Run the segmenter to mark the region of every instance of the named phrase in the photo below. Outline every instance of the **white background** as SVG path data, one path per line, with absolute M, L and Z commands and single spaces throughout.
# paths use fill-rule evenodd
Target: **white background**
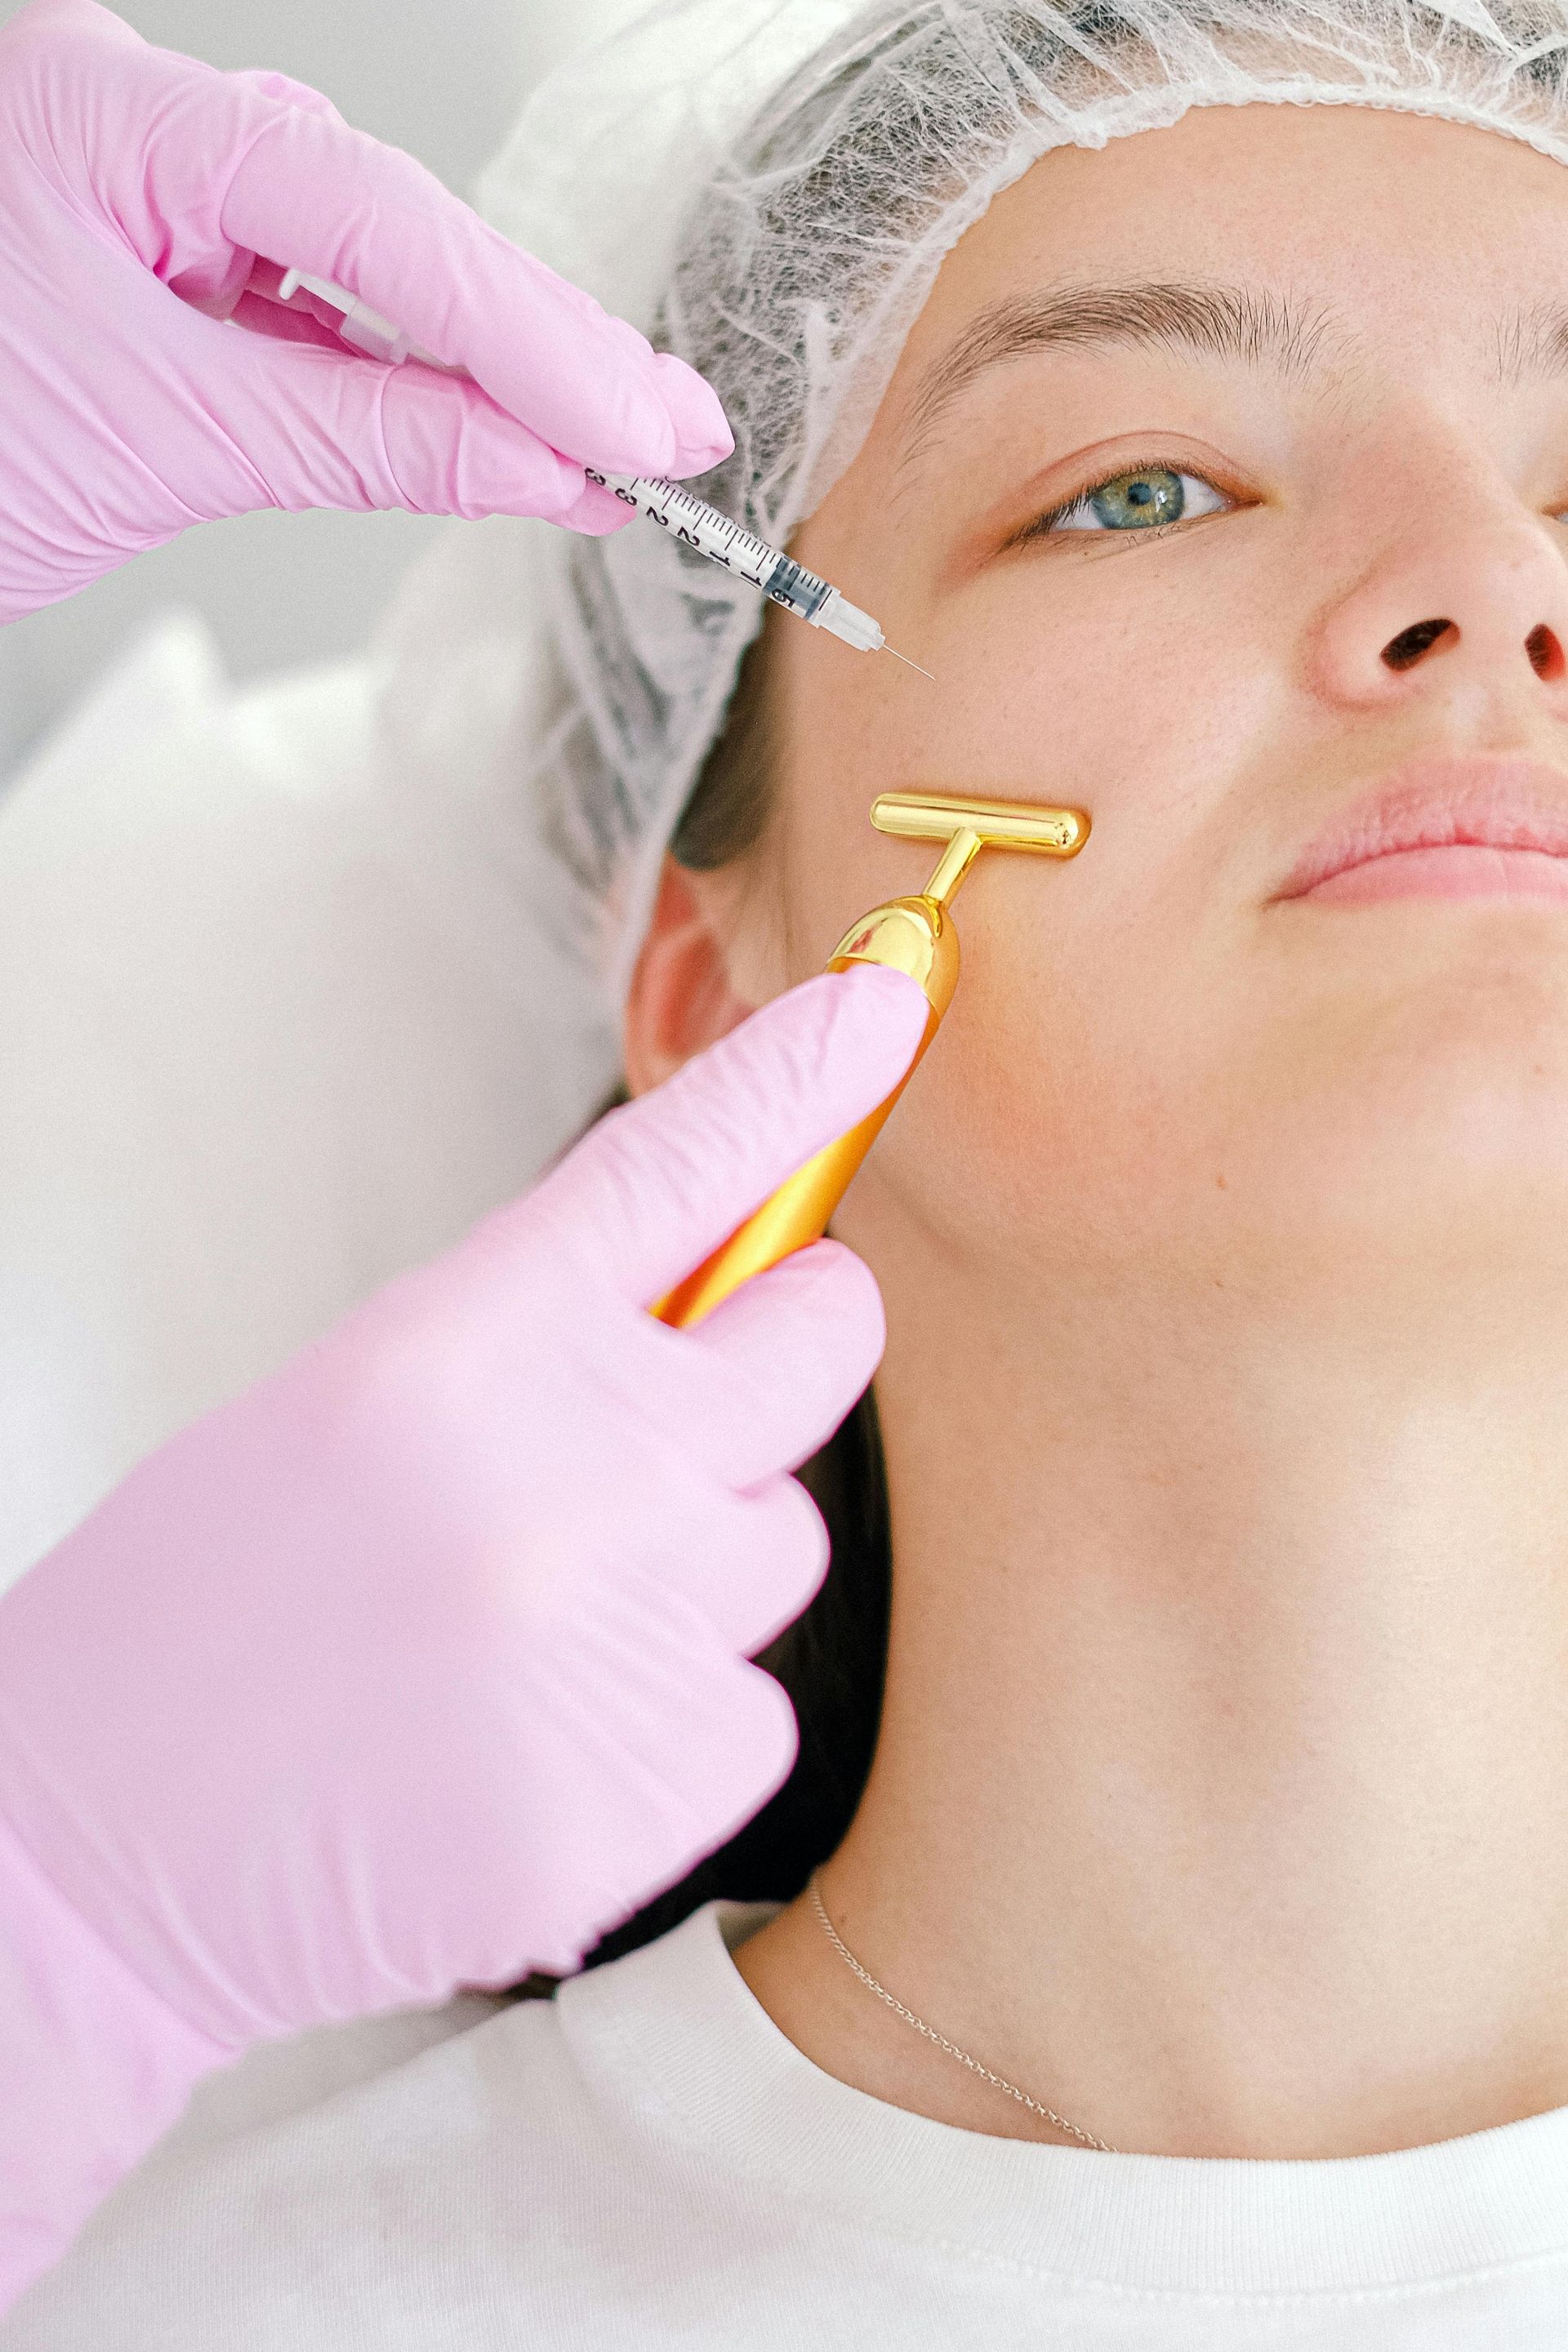
M 162 608 L 192 605 L 210 621 L 234 677 L 247 677 L 355 647 L 403 569 L 439 525 L 405 514 L 365 516 L 262 514 L 196 530 L 63 604 L 0 630 L 0 772 L 50 726 L 110 656 Z M 530 81 L 576 39 L 632 11 L 632 0 L 122 0 L 118 9 L 145 37 L 225 68 L 271 67 L 322 89 L 360 127 L 408 149 L 461 194 L 502 139 Z M 18 0 L 0 0 L 0 22 L 17 12 Z

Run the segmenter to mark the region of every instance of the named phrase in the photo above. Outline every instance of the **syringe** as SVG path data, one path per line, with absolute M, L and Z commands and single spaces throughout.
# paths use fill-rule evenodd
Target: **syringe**
M 603 487 L 699 553 L 762 590 L 764 596 L 857 649 L 866 651 L 887 650 L 930 678 L 933 675 L 888 645 L 879 624 L 830 584 L 679 484 L 659 478 L 606 473 L 585 466 L 587 479 Z
M 680 486 L 661 478 L 606 473 L 584 467 L 585 476 L 709 560 L 759 588 L 767 598 L 859 651 L 887 650 L 930 679 L 933 674 L 888 645 L 879 624 L 826 582 Z M 450 366 L 409 341 L 402 331 L 331 281 L 290 268 L 270 298 L 287 306 L 300 288 L 338 315 L 333 322 L 339 336 L 363 352 L 395 365 L 411 358 L 446 373 L 467 375 L 467 369 Z

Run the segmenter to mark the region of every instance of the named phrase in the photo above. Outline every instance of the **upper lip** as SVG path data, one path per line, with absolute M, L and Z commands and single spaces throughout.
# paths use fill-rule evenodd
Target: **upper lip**
M 1341 813 L 1307 845 L 1276 897 L 1285 898 L 1301 896 L 1333 875 L 1381 856 L 1423 847 L 1466 845 L 1541 852 L 1568 857 L 1568 774 L 1549 763 L 1520 755 L 1424 759 L 1403 767 L 1383 780 L 1375 790 Z

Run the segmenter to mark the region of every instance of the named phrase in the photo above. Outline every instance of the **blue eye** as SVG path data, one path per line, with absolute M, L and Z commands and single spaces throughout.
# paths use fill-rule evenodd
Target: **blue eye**
M 1226 496 L 1205 478 L 1157 465 L 1143 465 L 1121 472 L 1037 519 L 1017 538 L 1022 541 L 1068 531 L 1144 532 L 1222 509 Z

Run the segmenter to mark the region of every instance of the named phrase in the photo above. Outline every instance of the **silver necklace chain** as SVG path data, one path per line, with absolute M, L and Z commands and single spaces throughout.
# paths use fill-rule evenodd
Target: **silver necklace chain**
M 818 1887 L 818 1874 L 814 1871 L 808 1883 L 808 1890 L 822 1927 L 837 1953 L 861 1982 L 901 2019 L 964 2067 L 1061 2131 L 1100 2152 L 1114 2153 L 1109 2145 L 1043 2105 L 967 2053 L 903 2004 L 871 1975 L 843 1941 L 826 1911 Z

